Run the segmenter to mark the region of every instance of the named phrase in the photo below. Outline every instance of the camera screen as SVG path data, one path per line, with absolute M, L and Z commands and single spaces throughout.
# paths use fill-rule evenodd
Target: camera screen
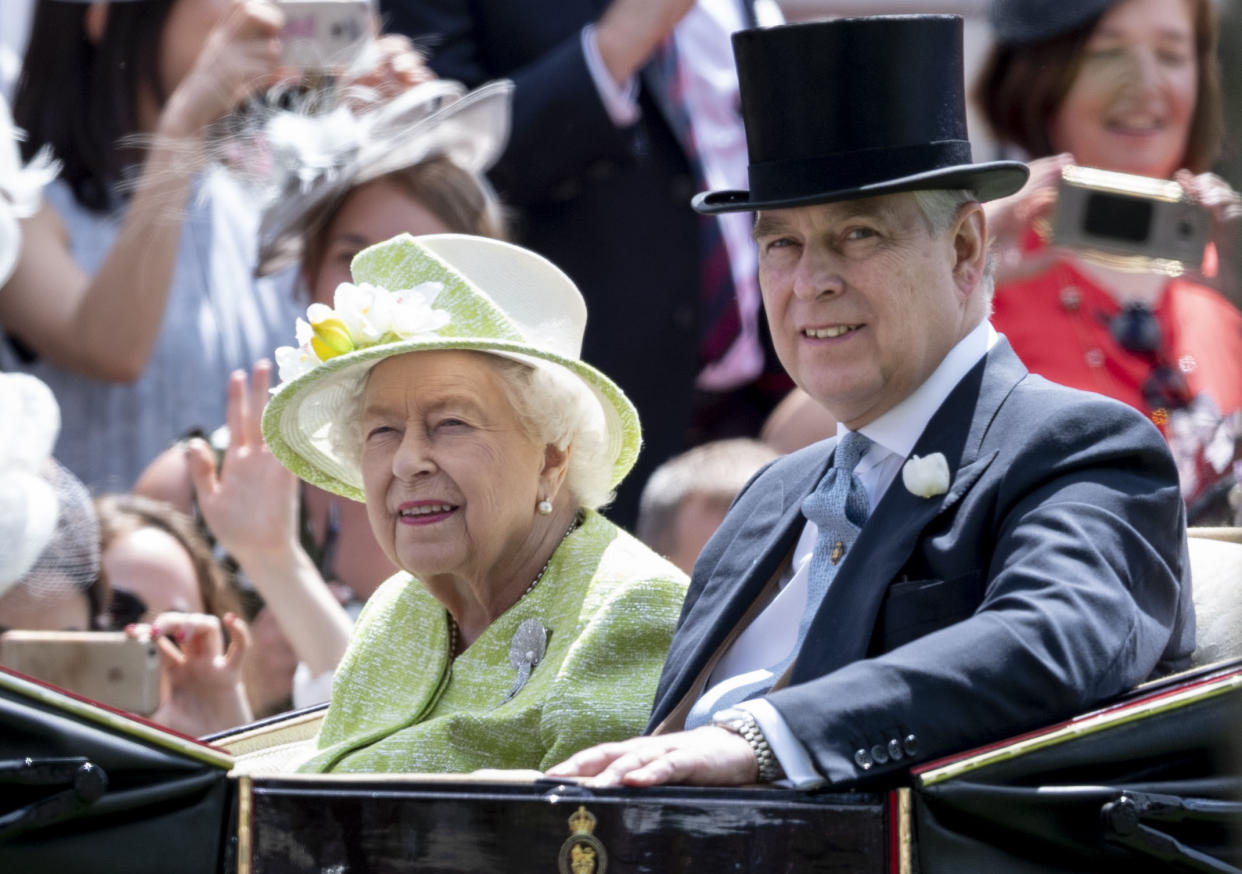
M 1147 200 L 1097 192 L 1093 192 L 1087 199 L 1083 222 L 1083 230 L 1094 236 L 1123 240 L 1134 243 L 1142 243 L 1148 241 L 1153 215 L 1153 204 Z

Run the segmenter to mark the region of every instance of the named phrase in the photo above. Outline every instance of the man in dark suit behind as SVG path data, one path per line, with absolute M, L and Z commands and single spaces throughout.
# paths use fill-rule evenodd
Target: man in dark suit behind
M 961 92 L 961 20 L 948 15 L 844 20 L 738 33 L 734 39 L 750 153 L 750 191 L 712 191 L 695 199 L 698 210 L 754 210 L 764 304 L 780 359 L 797 383 L 841 422 L 837 437 L 775 461 L 747 486 L 700 557 L 656 697 L 649 736 L 586 750 L 549 772 L 593 776 L 602 784 L 786 782 L 798 786 L 894 783 L 910 764 L 958 751 L 1071 715 L 1158 673 L 1187 666 L 1194 638 L 1183 512 L 1173 463 L 1155 426 L 1128 407 L 1031 376 L 988 322 L 990 287 L 984 202 L 1010 194 L 1026 180 L 1025 167 L 1011 163 L 971 164 Z

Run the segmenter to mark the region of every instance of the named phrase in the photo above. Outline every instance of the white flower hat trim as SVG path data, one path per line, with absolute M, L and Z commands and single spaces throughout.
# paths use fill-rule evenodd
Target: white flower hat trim
M 946 493 L 950 485 L 950 471 L 945 456 L 941 453 L 937 452 L 923 457 L 912 455 L 902 468 L 902 479 L 906 489 L 918 497 L 929 498 Z
M 297 347 L 280 347 L 274 351 L 282 385 L 312 370 L 324 362 L 340 355 L 377 345 L 433 335 L 450 323 L 451 317 L 447 311 L 433 308 L 431 302 L 444 288 L 440 282 L 423 282 L 412 288 L 390 291 L 364 282 L 359 284 L 341 283 L 335 291 L 333 308 L 317 302 L 308 306 L 306 319 L 298 318 L 295 328 Z

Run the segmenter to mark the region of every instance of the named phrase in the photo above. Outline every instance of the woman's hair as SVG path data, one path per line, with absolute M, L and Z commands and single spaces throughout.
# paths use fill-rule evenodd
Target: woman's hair
M 209 544 L 192 519 L 165 502 L 130 494 L 110 494 L 95 499 L 95 507 L 99 522 L 100 556 L 117 540 L 143 528 L 155 528 L 168 534 L 178 542 L 191 559 L 205 613 L 222 618 L 226 612 L 240 613 L 239 601 L 228 585 L 226 572 L 214 557 Z M 100 576 L 106 580 L 106 573 L 101 567 Z
M 1052 120 L 1080 70 L 1084 49 L 1101 15 L 1074 29 L 1031 44 L 996 44 L 975 83 L 973 96 L 997 139 L 1019 146 L 1031 160 L 1056 153 L 1050 137 Z M 1216 52 L 1218 24 L 1211 0 L 1193 0 L 1194 50 L 1197 67 L 1197 97 L 1182 166 L 1196 173 L 1209 170 L 1219 151 L 1223 129 L 1219 68 Z
M 599 402 L 582 380 L 557 366 L 537 367 L 489 353 L 474 352 L 496 370 L 519 420 L 529 435 L 538 442 L 571 451 L 564 485 L 579 507 L 597 509 L 612 500 L 611 484 L 615 448 L 609 444 L 604 414 Z M 330 428 L 329 439 L 335 452 L 350 465 L 360 468 L 363 448 L 362 414 L 368 370 L 360 379 L 356 390 L 345 393 L 351 400 L 342 406 Z
M 434 215 L 453 233 L 469 234 L 507 240 L 506 224 L 500 202 L 486 179 L 462 168 L 447 157 L 442 156 L 429 159 L 409 167 L 387 174 L 367 183 L 383 182 L 392 183 Z M 303 240 L 302 274 L 310 285 L 319 271 L 328 242 L 327 236 L 332 223 L 347 199 L 358 188 L 352 188 L 336 201 L 332 208 L 305 233 Z
M 486 355 L 486 360 L 500 373 L 511 404 L 528 433 L 538 441 L 571 452 L 564 485 L 579 507 L 597 509 L 611 501 L 613 495 L 610 486 L 613 467 L 603 411 L 598 400 L 581 379 L 558 367 L 536 367 L 493 355 Z
M 87 4 L 52 0 L 40 0 L 36 8 L 13 106 L 14 121 L 27 135 L 22 145 L 23 158 L 28 161 L 43 145 L 50 145 L 62 165 L 61 175 L 82 207 L 103 212 L 113 205 L 112 186 L 121 181 L 126 165 L 134 162 L 134 154 L 119 143 L 123 138 L 139 132 L 138 101 L 145 89 L 160 107 L 168 97 L 163 91 L 159 75 L 161 36 L 173 0 L 136 0 L 108 4 L 105 29 L 98 43 L 91 40 L 86 29 Z

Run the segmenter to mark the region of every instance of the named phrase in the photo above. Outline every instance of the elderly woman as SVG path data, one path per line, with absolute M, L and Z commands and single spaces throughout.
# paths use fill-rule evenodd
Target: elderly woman
M 1032 160 L 1029 183 L 1015 195 L 988 204 L 988 223 L 997 235 L 999 261 L 993 322 L 1031 370 L 1058 382 L 1115 397 L 1147 413 L 1169 438 L 1178 465 L 1192 523 L 1219 524 L 1230 516 L 1225 498 L 1233 478 L 1233 455 L 1242 431 L 1242 315 L 1221 292 L 1237 285 L 1242 229 L 1242 198 L 1221 178 L 1207 171 L 1220 150 L 1221 100 L 1215 53 L 1217 28 L 1210 0 L 1100 0 L 1055 6 L 1034 0 L 995 0 L 992 13 L 998 44 L 978 83 L 978 100 L 999 140 L 1019 146 Z M 1211 213 L 1214 245 L 1208 248 L 1201 273 L 1171 278 L 1158 264 L 1051 247 L 1046 231 L 1062 169 L 1069 163 L 1175 181 Z
M 263 128 L 269 192 L 261 223 L 260 269 L 267 272 L 295 262 L 308 300 L 330 306 L 336 286 L 350 280 L 349 264 L 361 249 L 399 234 L 467 233 L 503 238 L 502 209 L 483 174 L 504 147 L 509 129 L 511 82 L 493 82 L 468 93 L 459 83 L 433 80 L 381 101 L 341 105 L 328 114 L 308 115 L 298 108 L 274 111 Z M 258 714 L 269 715 L 292 706 L 300 708 L 329 700 L 332 673 L 347 647 L 351 620 L 332 601 L 325 580 L 353 617 L 372 593 L 397 569 L 375 542 L 363 505 L 310 485 L 300 484 L 266 452 L 257 426 L 269 385 L 269 364 L 259 362 L 248 387 L 241 371 L 233 374 L 229 390 L 228 419 L 231 441 L 221 461 L 203 439 L 165 451 L 141 476 L 135 490 L 173 503 L 187 513 L 196 505 L 216 542 L 234 559 L 265 605 L 254 617 L 257 645 L 248 664 L 249 688 L 260 678 L 271 691 Z
M 300 348 L 278 350 L 282 382 L 263 415 L 263 433 L 273 453 L 299 476 L 332 492 L 365 502 L 372 528 L 387 556 L 402 569 L 370 598 L 336 677 L 331 703 L 306 771 L 459 771 L 483 768 L 543 768 L 588 745 L 642 730 L 687 582 L 681 572 L 595 512 L 632 466 L 641 440 L 636 412 L 617 386 L 579 358 L 586 311 L 580 294 L 566 276 L 540 256 L 506 243 L 470 236 L 434 235 L 416 239 L 404 235 L 364 251 L 352 262 L 354 282 L 338 288 L 334 309 L 313 304 L 298 330 Z

